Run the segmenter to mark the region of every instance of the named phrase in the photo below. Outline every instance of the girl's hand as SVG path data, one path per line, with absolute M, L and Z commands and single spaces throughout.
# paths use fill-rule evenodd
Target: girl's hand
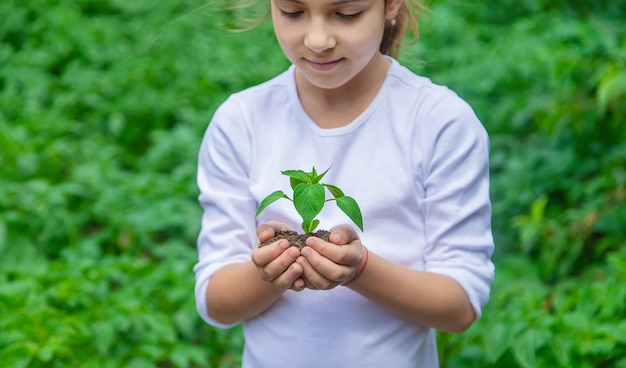
M 301 278 L 303 271 L 302 266 L 294 261 L 300 257 L 300 250 L 296 247 L 291 247 L 287 240 L 282 239 L 271 244 L 260 248 L 258 246 L 253 249 L 252 256 L 252 262 L 256 265 L 261 279 L 270 283 L 279 290 L 284 290 L 291 289 L 297 291 L 302 291 L 305 287 L 305 281 Z M 286 230 L 291 230 L 287 225 L 277 222 L 270 222 L 260 225 L 257 229 L 257 233 L 260 243 L 266 241 L 275 235 L 275 231 Z
M 330 230 L 329 243 L 314 237 L 308 237 L 306 245 L 301 251 L 302 256 L 297 259 L 296 263 L 302 267 L 303 271 L 302 277 L 307 288 L 323 290 L 328 290 L 352 280 L 357 274 L 365 261 L 366 252 L 356 232 L 352 226 L 346 224 L 336 226 Z

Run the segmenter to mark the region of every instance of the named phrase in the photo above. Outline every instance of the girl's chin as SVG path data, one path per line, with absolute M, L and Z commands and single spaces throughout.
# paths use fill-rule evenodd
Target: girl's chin
M 321 74 L 317 72 L 311 72 L 310 70 L 299 68 L 301 80 L 317 88 L 329 90 L 339 88 L 347 84 L 351 80 L 346 77 L 345 73 L 325 73 Z

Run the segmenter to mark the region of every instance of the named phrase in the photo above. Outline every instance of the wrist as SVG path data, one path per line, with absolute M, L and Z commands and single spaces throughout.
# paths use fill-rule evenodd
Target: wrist
M 350 279 L 341 285 L 346 286 L 347 286 L 356 280 L 361 274 L 364 270 L 367 264 L 369 257 L 369 252 L 366 246 L 362 246 L 364 253 L 362 262 L 358 270 L 351 279 Z

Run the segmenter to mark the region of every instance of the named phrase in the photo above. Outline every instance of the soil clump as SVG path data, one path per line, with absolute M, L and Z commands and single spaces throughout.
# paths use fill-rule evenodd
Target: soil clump
M 306 239 L 311 236 L 317 237 L 325 241 L 329 241 L 330 232 L 326 230 L 319 230 L 312 233 L 307 236 L 303 234 L 300 234 L 295 231 L 289 230 L 279 231 L 275 232 L 275 236 L 260 244 L 259 247 L 262 247 L 271 244 L 276 241 L 281 239 L 285 239 L 289 241 L 290 245 L 297 247 L 301 250 L 305 245 Z

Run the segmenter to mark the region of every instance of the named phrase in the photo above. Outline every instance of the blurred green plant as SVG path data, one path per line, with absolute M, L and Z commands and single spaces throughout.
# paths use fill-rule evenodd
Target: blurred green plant
M 541 278 L 541 268 L 531 259 L 514 255 L 500 258 L 498 264 L 499 268 L 490 303 L 485 309 L 482 319 L 463 335 L 439 334 L 442 366 L 453 367 L 580 367 L 584 368 L 607 367 L 626 367 L 626 320 L 622 317 L 626 316 L 626 291 L 623 286 L 626 281 L 626 250 L 606 254 L 606 261 L 602 264 L 588 268 L 575 277 L 570 277 L 556 284 L 546 284 Z

